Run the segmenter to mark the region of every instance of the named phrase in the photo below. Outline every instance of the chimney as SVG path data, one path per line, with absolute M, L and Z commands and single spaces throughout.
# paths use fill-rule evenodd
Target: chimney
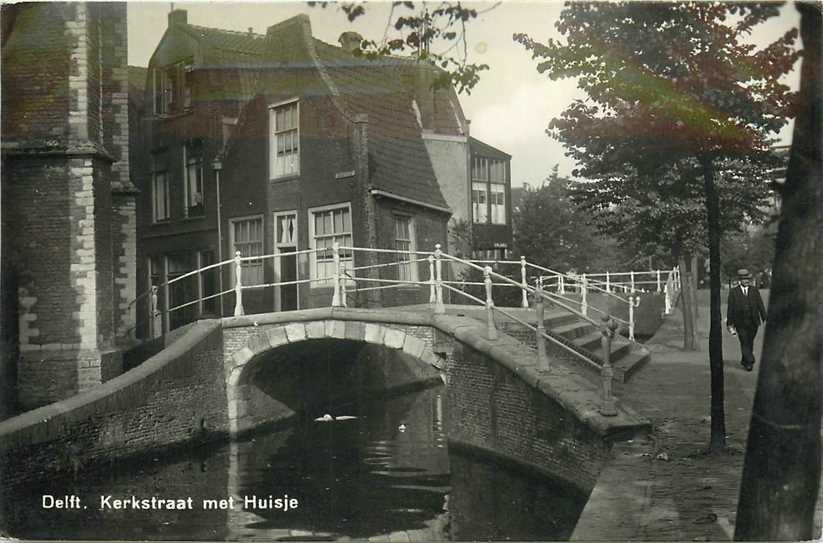
M 352 53 L 356 50 L 360 48 L 363 38 L 359 33 L 352 31 L 348 31 L 340 34 L 338 41 L 343 49 L 350 53 Z
M 168 17 L 168 25 L 171 29 L 171 27 L 177 24 L 187 24 L 187 11 L 182 9 L 176 9 L 169 12 Z

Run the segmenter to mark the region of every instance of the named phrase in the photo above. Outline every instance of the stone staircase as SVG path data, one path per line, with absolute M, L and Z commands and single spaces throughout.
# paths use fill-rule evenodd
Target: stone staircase
M 544 324 L 547 334 L 553 337 L 584 356 L 586 361 L 572 355 L 562 348 L 547 340 L 546 347 L 550 356 L 560 358 L 582 369 L 584 374 L 599 380 L 600 370 L 604 362 L 605 353 L 601 341 L 602 335 L 598 327 L 562 309 L 548 309 L 544 315 Z M 650 352 L 640 344 L 630 342 L 626 337 L 618 334 L 613 339 L 610 352 L 615 381 L 625 383 L 650 360 Z M 536 337 L 532 330 L 515 321 L 508 319 L 500 319 L 499 326 L 501 330 L 536 349 Z M 534 310 L 514 309 L 506 310 L 532 325 L 536 324 Z

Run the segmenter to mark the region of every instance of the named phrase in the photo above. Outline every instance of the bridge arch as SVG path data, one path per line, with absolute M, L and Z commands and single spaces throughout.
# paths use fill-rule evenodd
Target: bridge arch
M 324 319 L 305 322 L 296 322 L 256 325 L 251 328 L 230 328 L 223 331 L 227 336 L 225 358 L 225 368 L 227 411 L 230 435 L 236 435 L 261 424 L 257 414 L 252 411 L 256 390 L 252 382 L 253 370 L 267 354 L 305 342 L 323 340 L 338 340 L 368 344 L 412 358 L 440 373 L 444 366 L 442 361 L 432 350 L 433 329 L 425 326 L 397 327 L 377 322 L 366 322 L 353 320 Z

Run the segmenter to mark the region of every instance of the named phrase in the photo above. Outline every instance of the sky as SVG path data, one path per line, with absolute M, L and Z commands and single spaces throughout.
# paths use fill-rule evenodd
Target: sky
M 559 165 L 559 175 L 570 176 L 575 163 L 566 157 L 563 146 L 544 132 L 552 118 L 557 117 L 574 99 L 585 97 L 573 80 L 552 81 L 538 71 L 530 53 L 511 39 L 514 33 L 523 32 L 540 41 L 561 37 L 554 27 L 564 6 L 561 1 L 504 1 L 497 3 L 466 3 L 481 14 L 467 29 L 467 50 L 470 62 L 489 64 L 490 69 L 481 73 L 480 81 L 470 95 L 460 94 L 460 100 L 466 117 L 471 120 L 471 135 L 512 155 L 512 185 L 538 184 L 550 174 L 554 164 Z M 351 24 L 333 4 L 326 8 L 311 7 L 304 2 L 279 1 L 269 2 L 169 2 L 133 1 L 128 4 L 129 65 L 146 67 L 167 26 L 167 15 L 171 8 L 186 9 L 189 24 L 264 34 L 269 26 L 300 13 L 309 14 L 313 33 L 320 40 L 337 46 L 340 33 L 353 29 L 367 39 L 381 40 L 385 32 L 391 4 L 387 2 L 370 2 L 366 4 L 366 14 Z M 790 28 L 798 26 L 799 18 L 795 9 L 788 4 L 781 9 L 781 13 L 753 33 L 751 41 L 758 44 L 770 43 Z M 797 89 L 799 68 L 787 77 L 786 83 Z M 781 142 L 790 143 L 790 124 L 781 133 Z

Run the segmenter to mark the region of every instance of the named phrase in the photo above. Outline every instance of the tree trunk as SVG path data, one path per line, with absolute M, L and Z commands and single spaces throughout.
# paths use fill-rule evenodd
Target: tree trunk
M 695 308 L 693 304 L 694 298 L 691 292 L 693 285 L 690 275 L 689 269 L 686 264 L 687 260 L 681 253 L 678 259 L 678 265 L 681 271 L 681 309 L 683 317 L 684 327 L 684 331 L 683 350 L 692 351 L 696 350 L 695 329 Z
M 691 274 L 692 286 L 691 291 L 692 297 L 693 319 L 695 324 L 694 329 L 698 329 L 696 324 L 700 318 L 698 302 L 698 259 L 696 255 L 692 253 L 691 260 Z
M 783 197 L 782 215 L 777 237 L 774 271 L 762 359 L 748 439 L 739 500 L 735 540 L 810 540 L 821 534 L 813 534 L 815 504 L 819 489 L 821 463 L 821 362 L 823 358 L 823 340 L 820 333 L 823 316 L 823 276 L 820 272 L 823 252 L 820 230 L 823 219 L 823 86 L 820 78 L 823 28 L 820 4 L 797 4 L 801 14 L 801 33 L 804 44 L 799 103 Z
M 722 332 L 720 262 L 720 240 L 721 234 L 719 198 L 715 187 L 713 158 L 705 155 L 700 157 L 703 173 L 708 223 L 710 267 L 710 318 L 709 341 L 709 358 L 711 382 L 711 435 L 709 451 L 714 452 L 726 447 L 724 403 L 724 375 L 722 345 Z

